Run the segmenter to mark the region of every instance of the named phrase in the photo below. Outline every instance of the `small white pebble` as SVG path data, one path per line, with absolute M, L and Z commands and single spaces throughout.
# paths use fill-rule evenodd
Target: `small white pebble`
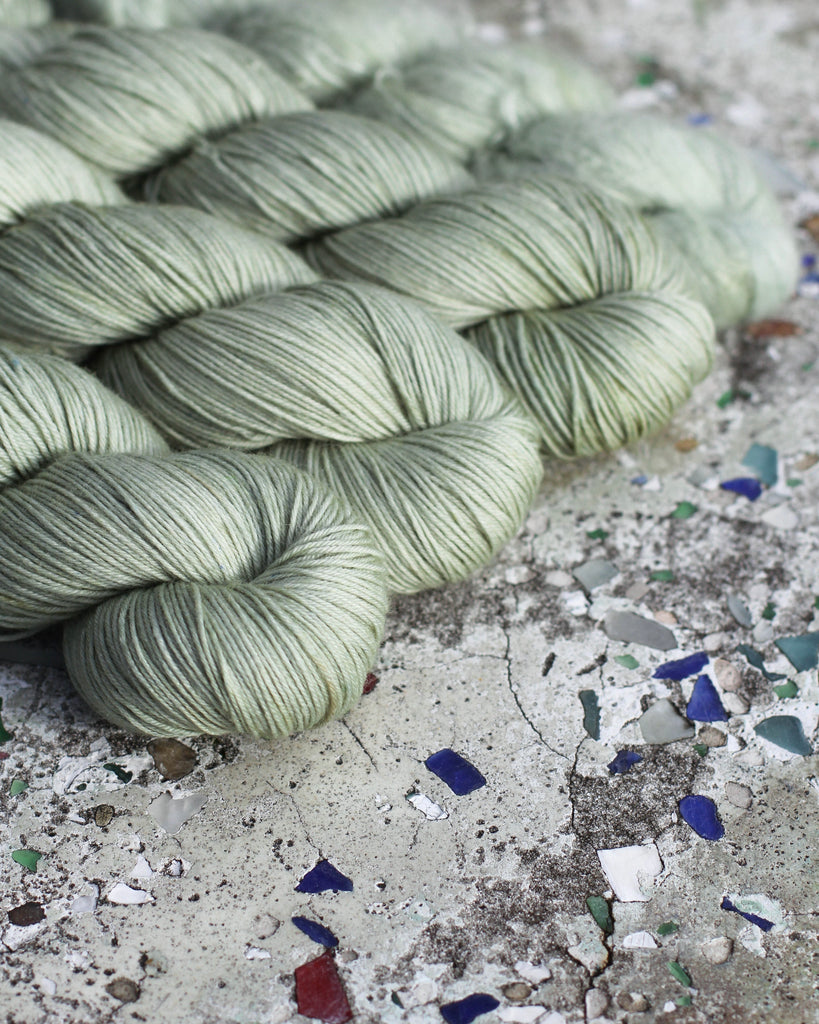
M 763 513 L 760 518 L 765 524 L 784 531 L 793 530 L 799 523 L 799 515 L 787 505 L 780 505 L 772 508 Z
M 527 961 L 517 961 L 514 966 L 517 973 L 531 984 L 536 987 L 552 977 L 552 971 L 548 967 L 540 965 L 535 965 Z
M 765 760 L 763 754 L 757 749 L 753 747 L 748 747 L 735 756 L 735 760 L 740 764 L 751 767 L 758 767 L 765 764 Z
M 706 636 L 703 641 L 703 649 L 710 655 L 714 654 L 723 648 L 727 642 L 727 635 L 723 632 L 716 632 Z
M 601 989 L 593 988 L 586 992 L 585 1002 L 586 1014 L 588 1020 L 590 1021 L 602 1016 L 608 1007 L 609 1003 L 609 999 L 608 994 Z
M 246 948 L 244 954 L 246 959 L 251 960 L 271 959 L 271 955 L 270 951 L 257 947 L 248 945 Z
M 657 948 L 657 943 L 652 935 L 646 931 L 638 931 L 627 935 L 623 938 L 623 948 L 628 949 L 653 949 Z
M 769 642 L 773 637 L 773 624 L 769 620 L 761 619 L 755 626 L 753 630 L 753 639 L 758 644 L 763 645 Z
M 562 570 L 553 570 L 545 575 L 545 582 L 549 585 L 558 588 L 564 588 L 571 585 L 573 581 L 572 575 Z
M 724 936 L 718 936 L 702 944 L 702 953 L 705 958 L 713 964 L 721 964 L 726 962 L 732 954 L 733 950 L 733 943 L 731 939 Z
M 526 1006 L 509 1006 L 501 1008 L 497 1012 L 498 1017 L 503 1021 L 509 1024 L 535 1024 L 543 1015 L 546 1011 L 546 1007 L 541 1005 L 530 1005 Z
M 673 626 L 677 624 L 678 620 L 674 614 L 666 610 L 658 610 L 653 613 L 655 620 L 667 626 Z
M 728 782 L 725 786 L 725 791 L 726 797 L 730 803 L 739 808 L 745 810 L 751 807 L 752 801 L 752 792 L 748 786 L 732 782 Z
M 714 675 L 717 683 L 723 691 L 736 691 L 740 688 L 741 682 L 741 676 L 739 670 L 729 662 L 723 659 L 716 659 L 712 664 Z
M 722 698 L 722 702 L 725 709 L 732 715 L 744 715 L 749 711 L 750 706 L 747 700 L 739 694 L 732 692 L 726 692 Z

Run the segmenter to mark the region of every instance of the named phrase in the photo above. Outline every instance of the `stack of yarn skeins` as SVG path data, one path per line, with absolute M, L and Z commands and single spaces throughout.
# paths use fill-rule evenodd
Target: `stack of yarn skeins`
M 390 593 L 410 593 L 462 579 L 488 562 L 519 527 L 541 483 L 543 456 L 567 458 L 617 449 L 663 425 L 712 365 L 715 329 L 768 313 L 789 295 L 797 271 L 793 239 L 752 156 L 710 131 L 616 111 L 610 89 L 566 53 L 532 42 L 487 46 L 437 3 L 356 0 L 0 0 L 0 636 L 10 640 L 62 622 L 67 669 L 82 696 L 109 721 L 153 735 L 236 732 L 265 737 L 287 735 L 343 714 L 357 698 L 378 649 Z

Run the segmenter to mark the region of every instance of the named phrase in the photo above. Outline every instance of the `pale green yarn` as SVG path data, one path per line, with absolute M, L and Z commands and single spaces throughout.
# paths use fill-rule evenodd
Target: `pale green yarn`
M 573 306 L 611 292 L 669 287 L 677 283 L 642 217 L 629 207 L 563 178 L 542 178 L 479 185 L 457 195 L 426 200 L 399 217 L 356 226 L 307 244 L 304 254 L 320 273 L 339 278 L 369 280 L 416 298 L 447 323 L 461 328 L 506 311 Z
M 232 306 L 246 298 L 315 280 L 316 276 L 299 257 L 282 246 L 198 210 L 181 207 L 125 206 L 93 209 L 67 203 L 45 209 L 0 235 L 0 338 L 81 360 L 92 347 L 148 336 L 183 319 L 215 307 Z
M 541 444 L 546 454 L 565 459 L 628 445 L 663 425 L 690 396 L 693 381 L 705 376 L 711 367 L 713 324 L 702 304 L 665 292 L 611 294 L 573 309 L 508 313 L 490 319 L 468 330 L 466 335 L 486 355 L 541 428 Z
M 30 477 L 61 455 L 75 452 L 160 454 L 168 450 L 167 444 L 145 418 L 86 371 L 58 357 L 37 353 L 27 353 L 0 345 L 0 487 L 4 488 Z
M 432 48 L 456 44 L 466 19 L 454 15 L 452 9 L 434 0 L 414 0 L 410 3 L 393 0 L 291 0 L 282 2 L 258 4 L 254 10 L 226 16 L 215 15 L 207 23 L 258 51 L 270 65 L 319 104 L 325 104 L 371 77 L 380 67 L 408 60 Z
M 44 207 L 57 203 L 75 201 L 92 205 L 105 205 L 125 202 L 125 197 L 115 183 L 104 173 L 88 164 L 73 152 L 51 137 L 28 127 L 11 121 L 0 120 L 0 229 L 22 220 Z
M 459 160 L 466 160 L 477 150 L 498 141 L 506 133 L 552 110 L 606 110 L 613 105 L 614 95 L 609 86 L 586 65 L 554 47 L 536 42 L 512 42 L 501 45 L 473 43 L 430 52 L 403 67 L 386 67 L 375 76 L 374 82 L 345 103 L 349 110 L 390 123 L 396 127 L 418 135 Z
M 68 670 L 77 689 L 94 709 L 118 725 L 155 735 L 238 732 L 271 737 L 302 730 L 344 713 L 356 699 L 378 647 L 386 609 L 383 564 L 368 530 L 343 512 L 338 502 L 306 475 L 275 459 L 238 454 L 207 452 L 158 457 L 127 455 L 69 455 L 0 495 L 0 629 L 13 634 L 89 609 L 65 627 L 64 648 Z
M 177 29 L 160 32 L 87 28 L 38 55 L 31 63 L 0 76 L 0 114 L 52 134 L 89 161 L 120 177 L 148 172 L 179 157 L 205 136 L 224 132 L 247 121 L 310 108 L 310 101 L 269 68 L 260 56 L 225 37 L 195 29 Z
M 542 118 L 507 139 L 496 155 L 486 154 L 476 164 L 481 174 L 521 174 L 530 177 L 535 167 L 547 174 L 562 174 L 588 184 L 646 212 L 665 251 L 675 256 L 691 292 L 709 308 L 719 327 L 772 312 L 791 294 L 797 275 L 797 256 L 794 238 L 777 201 L 749 153 L 706 128 L 683 126 L 652 115 L 618 115 L 614 117 L 579 116 Z
M 30 63 L 41 53 L 66 40 L 76 31 L 75 26 L 62 22 L 53 22 L 29 28 L 6 28 L 0 23 L 0 70 L 4 75 L 10 69 L 22 67 Z
M 142 193 L 149 199 L 195 206 L 262 230 L 277 240 L 293 242 L 364 221 L 396 215 L 427 196 L 459 191 L 473 182 L 466 169 L 417 138 L 401 134 L 389 126 L 341 112 L 311 111 L 244 125 L 216 139 L 199 141 L 187 155 L 149 178 Z
M 175 445 L 215 445 L 266 450 L 303 466 L 331 487 L 371 527 L 386 557 L 390 589 L 407 593 L 463 578 L 488 561 L 519 527 L 540 482 L 541 469 L 534 429 L 478 352 L 411 302 L 367 286 L 323 283 L 244 303 L 231 310 L 214 310 L 168 328 L 146 341 L 103 350 L 94 363 L 103 380 L 142 410 Z
M 178 25 L 192 25 L 200 23 L 202 19 L 218 10 L 240 9 L 252 7 L 259 0 L 51 0 L 56 17 L 83 22 L 92 22 L 110 26 L 155 29 Z
M 13 28 L 43 24 L 51 19 L 51 11 L 48 0 L 0 0 L 0 26 Z
M 414 297 L 448 323 L 461 328 L 488 322 L 471 334 L 500 369 L 507 382 L 536 419 L 544 450 L 563 457 L 613 449 L 661 426 L 712 365 L 714 327 L 703 307 L 681 297 L 685 286 L 669 268 L 647 224 L 635 210 L 566 180 L 541 178 L 484 185 L 454 197 L 428 200 L 398 218 L 354 227 L 309 244 L 305 253 L 320 271 L 334 277 L 369 280 Z M 572 354 L 565 345 L 573 337 L 580 347 Z M 607 296 L 620 296 L 616 307 L 608 300 Z M 653 301 L 645 292 L 661 293 Z

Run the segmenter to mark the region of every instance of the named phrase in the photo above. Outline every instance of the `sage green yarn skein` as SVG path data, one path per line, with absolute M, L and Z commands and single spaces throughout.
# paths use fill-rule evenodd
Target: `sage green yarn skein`
M 383 121 L 426 140 L 454 158 L 465 162 L 474 152 L 499 140 L 508 132 L 552 111 L 608 110 L 615 103 L 612 89 L 585 64 L 550 45 L 529 41 L 495 45 L 473 42 L 447 48 L 437 48 L 402 67 L 385 67 L 372 82 L 345 102 L 346 109 Z
M 789 297 L 797 276 L 797 255 L 794 237 L 774 195 L 748 152 L 707 128 L 686 126 L 645 114 L 620 114 L 606 118 L 582 113 L 572 117 L 552 116 L 539 119 L 506 139 L 495 154 L 484 154 L 476 163 L 482 175 L 531 175 L 536 170 L 549 175 L 560 174 L 588 184 L 646 212 L 660 243 L 677 259 L 692 294 L 703 301 L 720 327 L 770 313 Z
M 181 156 L 208 133 L 220 133 L 245 122 L 281 113 L 310 109 L 312 103 L 267 66 L 260 56 L 223 36 L 194 29 L 178 29 L 166 32 L 86 28 L 39 54 L 28 64 L 5 72 L 0 80 L 0 115 L 23 122 L 54 136 L 89 161 L 118 176 L 146 173 Z
M 169 456 L 165 443 L 143 417 L 84 370 L 57 357 L 0 348 L 0 630 L 5 637 L 22 635 L 79 613 L 65 628 L 65 656 L 73 683 L 94 708 L 109 721 L 155 735 L 239 731 L 261 736 L 284 735 L 343 713 L 358 696 L 379 644 L 387 604 L 383 564 L 370 533 L 310 478 L 277 459 L 218 452 Z
M 171 206 L 155 208 L 136 205 L 94 208 L 65 203 L 41 210 L 0 235 L 0 337 L 25 347 L 49 351 L 80 361 L 93 347 L 144 337 L 209 308 L 234 305 L 250 297 L 315 280 L 317 275 L 293 252 L 258 235 L 197 210 Z
M 462 579 L 487 562 L 518 529 L 539 486 L 542 473 L 534 427 L 505 391 L 481 354 L 410 301 L 371 287 L 327 282 L 253 300 L 233 309 L 209 311 L 171 327 L 142 342 L 103 349 L 93 364 L 105 382 L 140 408 L 175 445 L 211 445 L 264 450 L 302 466 L 342 498 L 371 528 L 385 555 L 390 589 L 407 593 Z
M 5 488 L 29 478 L 62 455 L 78 452 L 101 454 L 120 453 L 162 454 L 168 451 L 167 443 L 145 418 L 86 371 L 60 358 L 40 353 L 26 353 L 6 345 L 0 345 L 0 488 Z
M 365 221 L 398 214 L 428 196 L 460 191 L 473 182 L 468 171 L 419 139 L 402 134 L 387 125 L 337 111 L 308 111 L 244 125 L 212 141 L 203 140 L 185 157 L 149 176 L 142 191 L 147 199 L 189 204 L 251 226 L 282 242 L 293 242 Z
M 126 202 L 125 197 L 117 186 L 106 174 L 86 163 L 73 152 L 51 137 L 21 124 L 0 119 L 0 229 L 7 227 L 52 204 L 73 201 L 95 205 L 108 205 Z
M 208 26 L 222 31 L 259 52 L 274 69 L 321 105 L 333 102 L 356 85 L 368 80 L 379 68 L 408 60 L 434 48 L 456 44 L 468 22 L 434 0 L 414 0 L 410 3 L 387 0 L 291 0 L 267 1 L 247 11 L 214 15 L 207 20 Z
M 51 10 L 47 0 L 0 0 L 0 27 L 7 27 L 12 28 L 43 24 L 51 18 Z
M 469 331 L 537 422 L 544 451 L 562 458 L 616 448 L 662 425 L 711 367 L 714 327 L 704 307 L 684 296 L 682 283 L 667 265 L 645 221 L 634 210 L 564 179 L 542 179 L 483 185 L 457 196 L 424 201 L 401 217 L 353 227 L 310 243 L 304 250 L 316 269 L 332 277 L 369 280 L 416 298 L 445 321 L 461 329 L 490 321 L 491 329 Z M 617 316 L 607 300 L 597 339 L 590 333 L 600 298 L 621 295 Z M 575 335 L 584 357 L 569 352 L 564 343 Z M 556 396 L 553 381 L 565 380 L 568 393 Z M 560 329 L 549 327 L 551 312 L 560 310 Z M 565 409 L 573 426 L 567 433 L 566 416 L 556 410 Z M 577 315 L 583 319 L 576 333 L 571 325 Z M 646 293 L 659 293 L 659 303 Z

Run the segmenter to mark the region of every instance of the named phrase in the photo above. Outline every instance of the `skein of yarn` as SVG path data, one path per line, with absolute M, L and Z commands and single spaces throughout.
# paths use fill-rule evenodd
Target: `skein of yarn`
M 534 173 L 565 175 L 645 212 L 661 245 L 682 270 L 690 293 L 705 303 L 720 328 L 773 312 L 791 293 L 798 273 L 795 241 L 774 194 L 749 153 L 707 128 L 681 125 L 646 114 L 595 115 L 580 112 L 572 117 L 556 115 L 541 118 L 507 137 L 494 153 L 481 154 L 474 165 L 482 178 L 530 176 Z
M 0 27 L 15 28 L 43 24 L 51 18 L 51 9 L 47 0 L 0 0 Z
M 617 448 L 662 425 L 711 367 L 714 327 L 704 307 L 682 295 L 683 285 L 669 267 L 645 221 L 633 209 L 566 180 L 543 178 L 483 185 L 456 196 L 424 201 L 399 218 L 359 225 L 307 244 L 307 259 L 324 275 L 351 280 L 368 280 L 418 299 L 445 322 L 463 329 L 490 359 L 537 423 L 544 451 L 563 458 Z
M 314 284 L 315 274 L 296 254 L 255 234 L 191 208 L 131 206 L 94 209 L 64 203 L 43 210 L 0 235 L 0 334 L 20 345 L 81 359 L 93 347 L 113 346 L 93 363 L 105 380 L 146 414 L 177 445 L 269 450 L 307 466 L 372 526 L 387 559 L 391 589 L 410 592 L 462 578 L 489 560 L 519 527 L 542 476 L 534 429 L 477 351 L 412 303 L 362 286 Z
M 284 736 L 343 714 L 357 698 L 380 641 L 387 606 L 383 562 L 369 530 L 312 478 L 277 459 L 222 451 L 166 455 L 164 442 L 138 414 L 81 369 L 56 358 L 1 349 L 0 354 L 0 629 L 4 637 L 20 636 L 65 619 L 64 650 L 69 673 L 79 692 L 96 711 L 118 725 L 159 736 L 196 732 L 240 732 L 262 737 Z
M 610 87 L 587 65 L 553 46 L 531 40 L 494 45 L 472 42 L 436 49 L 401 67 L 386 66 L 375 76 L 373 82 L 345 101 L 345 109 L 383 121 L 421 138 L 459 161 L 467 161 L 475 152 L 502 139 L 505 134 L 551 111 L 606 111 L 614 105 L 614 94 Z

